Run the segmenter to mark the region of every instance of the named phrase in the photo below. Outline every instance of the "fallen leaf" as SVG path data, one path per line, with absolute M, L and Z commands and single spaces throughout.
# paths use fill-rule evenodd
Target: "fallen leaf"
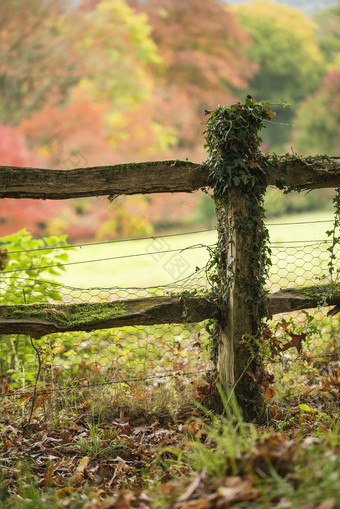
M 73 492 L 74 491 L 78 491 L 78 490 L 73 488 L 70 486 L 65 486 L 65 487 L 53 490 L 56 496 L 58 499 L 62 499 L 70 496 Z
M 199 498 L 201 499 L 197 499 L 182 503 L 180 506 L 175 505 L 177 506 L 174 507 L 178 507 L 181 509 L 204 509 L 209 507 L 210 509 L 211 505 L 208 499 Z
M 190 484 L 182 495 L 177 499 L 177 503 L 176 505 L 186 501 L 190 499 L 190 498 L 194 493 L 200 485 L 205 478 L 206 476 L 204 471 L 201 471 L 194 479 Z
M 86 456 L 82 458 L 81 458 L 75 472 L 71 478 L 70 481 L 71 485 L 73 483 L 77 484 L 81 482 L 83 479 L 85 475 L 86 471 L 86 469 L 91 460 L 91 458 Z
M 53 485 L 54 483 L 53 477 L 54 469 L 54 463 L 51 461 L 48 465 L 46 470 L 45 475 L 43 480 L 45 485 Z
M 223 486 L 218 487 L 217 493 L 223 500 L 223 505 L 239 502 L 249 501 L 254 500 L 259 497 L 260 494 L 259 491 L 252 486 L 252 482 L 248 479 L 245 480 L 238 476 L 227 477 Z
M 266 399 L 270 399 L 274 397 L 276 394 L 276 393 L 273 387 L 270 386 L 266 388 L 265 393 L 265 397 Z
M 202 428 L 202 424 L 200 422 L 196 421 L 193 421 L 183 426 L 183 430 L 184 429 L 189 432 L 192 436 L 196 436 L 199 438 L 202 433 L 201 428 Z

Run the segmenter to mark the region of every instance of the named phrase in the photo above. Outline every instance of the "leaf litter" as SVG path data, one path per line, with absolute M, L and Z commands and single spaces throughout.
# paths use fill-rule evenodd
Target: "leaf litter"
M 0 437 L 2 490 L 11 501 L 17 498 L 23 482 L 33 482 L 37 489 L 49 502 L 49 507 L 72 507 L 72 503 L 78 497 L 84 509 L 114 509 L 171 507 L 175 509 L 206 509 L 230 507 L 273 507 L 260 504 L 263 496 L 263 480 L 277 477 L 296 491 L 304 483 L 299 471 L 307 468 L 309 450 L 322 444 L 321 438 L 315 438 L 315 428 L 326 434 L 337 420 L 336 415 L 328 415 L 304 403 L 290 408 L 283 421 L 273 405 L 271 428 L 256 426 L 256 437 L 250 439 L 234 462 L 237 470 L 232 471 L 227 451 L 225 451 L 225 474 L 217 478 L 208 474 L 204 468 L 198 472 L 190 462 L 180 459 L 180 452 L 190 450 L 191 444 L 197 442 L 213 449 L 215 445 L 206 432 L 203 414 L 195 411 L 171 422 L 159 420 L 154 416 L 145 419 L 142 423 L 133 421 L 133 417 L 123 415 L 120 419 L 91 423 L 82 417 L 77 420 L 65 419 L 56 425 L 35 418 L 30 426 L 23 426 L 9 421 L 2 423 Z M 326 500 L 303 506 L 307 509 L 336 509 L 337 499 L 331 496 Z M 334 446 L 327 445 L 325 452 L 340 467 L 340 447 L 339 442 Z M 284 503 L 284 495 L 280 493 L 277 500 L 284 507 L 293 507 Z

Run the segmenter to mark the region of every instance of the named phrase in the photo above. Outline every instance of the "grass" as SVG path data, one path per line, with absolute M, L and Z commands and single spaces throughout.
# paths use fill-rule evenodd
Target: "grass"
M 69 252 L 69 262 L 81 264 L 67 266 L 66 270 L 58 280 L 64 284 L 80 288 L 121 286 L 124 287 L 138 287 L 169 284 L 186 277 L 193 273 L 197 266 L 201 268 L 205 266 L 209 256 L 205 245 L 212 245 L 216 242 L 217 236 L 215 230 L 209 232 L 154 239 L 142 240 L 123 241 L 100 245 L 88 246 Z M 275 243 L 291 241 L 303 243 L 308 240 L 318 240 L 326 238 L 325 230 L 330 229 L 332 218 L 332 212 L 318 212 L 314 213 L 283 216 L 277 219 L 268 221 L 271 240 Z M 192 246 L 198 246 L 194 249 L 188 249 L 181 252 L 170 252 L 176 248 L 182 250 Z M 308 223 L 295 225 L 282 225 L 295 222 Z M 313 223 L 313 221 L 331 221 L 328 223 Z M 97 262 L 86 263 L 90 260 L 102 260 Z M 161 254 L 156 251 L 167 251 Z M 129 257 L 137 254 L 142 256 Z
M 339 431 L 339 424 L 333 419 L 328 431 L 322 434 L 322 439 L 306 438 L 303 433 L 303 424 L 301 420 L 300 436 L 292 439 L 281 433 L 273 433 L 273 429 L 260 427 L 244 423 L 236 402 L 231 399 L 231 409 L 225 404 L 225 417 L 214 416 L 208 425 L 203 420 L 200 435 L 188 442 L 186 447 L 167 451 L 172 455 L 168 466 L 174 463 L 179 473 L 185 464 L 195 472 L 204 472 L 206 478 L 200 492 L 207 495 L 220 486 L 228 486 L 228 479 L 237 479 L 242 491 L 232 500 L 228 500 L 233 507 L 262 508 L 276 507 L 277 502 L 281 502 L 283 507 L 292 508 L 307 507 L 308 502 L 312 503 L 330 500 L 334 501 L 333 509 L 340 493 L 340 457 L 337 452 Z M 232 491 L 220 491 L 221 498 L 231 496 Z

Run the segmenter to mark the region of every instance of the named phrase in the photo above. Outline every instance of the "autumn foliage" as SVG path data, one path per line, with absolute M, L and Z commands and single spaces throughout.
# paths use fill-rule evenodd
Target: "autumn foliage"
M 339 17 L 334 9 L 316 18 L 322 29 L 318 40 L 317 26 L 298 10 L 265 0 L 258 0 L 235 7 L 218 0 L 83 0 L 79 2 L 66 2 L 62 0 L 5 0 L 0 6 L 0 83 L 1 165 L 33 166 L 39 165 L 66 170 L 72 168 L 134 161 L 179 158 L 201 161 L 207 158 L 203 147 L 204 109 L 213 109 L 219 104 L 230 104 L 250 91 L 257 99 L 288 100 L 293 102 L 291 112 L 281 111 L 281 120 L 291 122 L 299 102 L 308 100 L 306 108 L 321 110 L 324 101 L 326 111 L 337 131 L 338 121 L 332 106 L 338 94 L 332 91 L 330 81 L 335 79 L 338 66 L 335 51 Z M 53 220 L 63 232 L 76 236 L 83 228 L 68 226 L 65 217 L 55 219 L 60 207 L 45 204 L 36 212 L 30 211 L 30 229 L 37 234 L 46 232 L 46 224 Z M 291 127 L 278 128 L 265 129 L 266 147 L 283 150 L 291 135 Z M 15 213 L 14 203 L 6 200 L 1 206 L 1 220 L 6 233 L 21 228 L 23 223 L 16 219 L 22 212 Z M 295 139 L 304 151 L 309 149 L 308 113 L 301 105 L 300 129 Z M 158 212 L 157 198 L 151 197 L 144 216 L 145 222 L 160 224 L 164 219 Z M 101 227 L 100 221 L 113 221 L 107 204 L 91 205 L 104 210 L 85 233 L 88 237 Z M 170 196 L 166 198 L 171 217 L 176 216 L 176 200 Z M 326 64 L 333 67 L 321 85 L 320 78 L 327 73 Z M 314 132 L 316 137 L 323 132 L 323 122 Z M 75 208 L 69 203 L 69 217 L 74 218 Z M 320 152 L 326 152 L 330 144 L 324 146 L 321 141 Z

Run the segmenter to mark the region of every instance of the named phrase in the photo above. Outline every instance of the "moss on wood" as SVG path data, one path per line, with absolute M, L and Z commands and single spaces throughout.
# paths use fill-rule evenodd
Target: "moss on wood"
M 37 304 L 9 306 L 1 310 L 4 318 L 8 319 L 19 320 L 23 319 L 28 320 L 32 320 L 49 321 L 61 327 L 73 327 L 83 325 L 90 326 L 114 318 L 123 314 L 126 310 L 126 305 L 122 303 L 111 303 L 71 304 L 66 307 L 65 305 L 57 305 L 49 306 L 45 304 Z
M 304 287 L 295 288 L 287 289 L 290 293 L 299 295 L 303 295 L 309 298 L 321 301 L 325 300 L 326 303 L 330 299 L 339 296 L 340 298 L 340 284 L 331 283 L 326 285 L 319 285 Z

